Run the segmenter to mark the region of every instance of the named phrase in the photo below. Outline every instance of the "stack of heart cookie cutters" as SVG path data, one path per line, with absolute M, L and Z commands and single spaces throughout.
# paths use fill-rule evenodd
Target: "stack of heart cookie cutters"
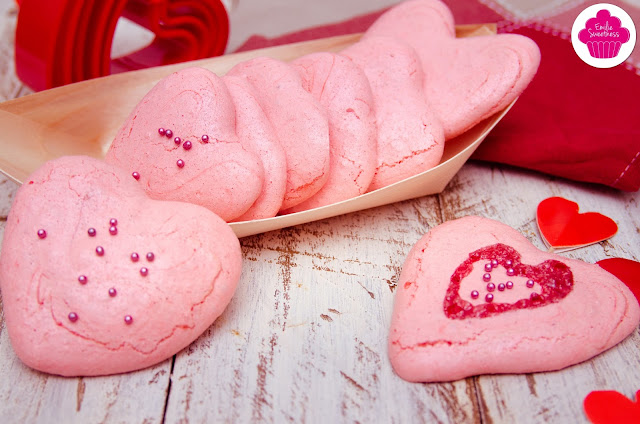
M 15 60 L 17 75 L 27 85 L 37 91 L 110 74 L 220 55 L 225 51 L 229 35 L 229 20 L 227 11 L 221 0 L 20 0 L 15 42 Z M 155 38 L 151 44 L 125 57 L 111 59 L 111 47 L 118 19 L 122 16 L 155 33 Z

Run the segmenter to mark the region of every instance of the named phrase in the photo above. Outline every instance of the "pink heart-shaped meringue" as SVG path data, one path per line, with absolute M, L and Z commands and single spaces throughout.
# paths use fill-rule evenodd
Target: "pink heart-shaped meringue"
M 488 35 L 456 39 L 453 15 L 447 6 L 439 0 L 408 0 L 391 9 L 380 17 L 367 31 L 364 38 L 383 36 L 393 37 L 406 43 L 415 49 L 421 61 L 425 76 L 424 85 L 426 97 L 442 123 L 447 140 L 460 134 L 479 122 L 509 105 L 527 86 L 537 71 L 540 60 L 540 49 L 531 39 L 515 34 Z
M 25 364 L 45 372 L 63 375 L 101 375 L 129 371 L 152 365 L 169 357 L 192 342 L 221 314 L 233 295 L 241 271 L 241 254 L 238 240 L 228 225 L 207 209 L 193 204 L 148 199 L 138 182 L 126 172 L 96 159 L 85 157 L 64 157 L 47 163 L 37 170 L 18 191 L 7 221 L 0 259 L 0 280 L 5 318 L 13 348 Z
M 156 84 L 135 108 L 116 136 L 105 157 L 107 162 L 122 168 L 131 173 L 136 172 L 141 186 L 151 198 L 158 200 L 177 200 L 196 204 L 206 207 L 228 222 L 245 213 L 256 200 L 262 191 L 264 179 L 264 169 L 258 153 L 237 135 L 235 107 L 231 96 L 222 79 L 212 72 L 203 68 L 187 68 L 171 74 Z
M 431 382 L 455 380 L 474 375 L 496 373 L 524 373 L 555 370 L 586 360 L 615 345 L 636 329 L 640 319 L 640 308 L 629 289 L 617 278 L 595 265 L 541 251 L 515 230 L 499 222 L 479 217 L 468 217 L 444 223 L 428 232 L 412 249 L 404 265 L 397 288 L 389 340 L 389 352 L 392 365 L 400 377 L 409 381 Z

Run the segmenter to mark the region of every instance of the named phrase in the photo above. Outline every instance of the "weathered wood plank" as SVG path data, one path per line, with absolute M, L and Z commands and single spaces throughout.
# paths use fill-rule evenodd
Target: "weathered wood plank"
M 437 197 L 432 196 L 244 239 L 245 266 L 239 289 L 229 308 L 211 329 L 186 351 L 177 356 L 167 414 L 167 422 L 194 421 L 335 422 L 354 421 L 367 422 L 448 421 L 472 420 L 478 414 L 471 380 L 445 385 L 415 385 L 404 382 L 393 373 L 387 358 L 387 332 L 393 301 L 392 291 L 408 251 L 427 229 L 441 222 Z
M 0 221 L 4 222 L 7 217 L 16 191 L 19 186 L 14 182 L 3 175 L 0 175 Z M 0 241 L 2 240 L 0 237 Z
M 0 423 L 82 423 L 123 422 L 150 423 L 161 422 L 163 415 L 171 363 L 171 359 L 146 370 L 114 377 L 84 378 L 66 378 L 48 375 L 32 370 L 22 364 L 10 347 L 7 332 L 3 329 L 0 336 Z
M 15 30 L 17 18 L 17 7 L 14 1 L 2 1 L 0 4 L 0 102 L 18 97 L 32 91 L 25 87 L 17 78 L 15 71 L 14 58 L 14 48 Z

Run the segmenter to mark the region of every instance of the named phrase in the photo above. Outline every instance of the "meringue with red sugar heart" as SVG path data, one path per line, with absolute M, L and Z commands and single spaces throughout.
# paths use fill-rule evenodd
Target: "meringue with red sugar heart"
M 618 279 L 596 265 L 540 251 L 518 232 L 505 224 L 485 218 L 471 216 L 447 222 L 429 231 L 412 249 L 404 264 L 397 289 L 389 337 L 389 354 L 393 368 L 402 379 L 415 382 L 440 382 L 458 380 L 472 375 L 505 373 L 526 373 L 557 370 L 589 359 L 617 344 L 637 328 L 640 318 L 640 306 L 629 289 Z

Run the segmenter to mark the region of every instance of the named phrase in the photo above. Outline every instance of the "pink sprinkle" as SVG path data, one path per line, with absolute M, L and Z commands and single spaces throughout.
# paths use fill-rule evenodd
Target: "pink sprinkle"
M 164 135 L 165 135 L 165 130 L 164 128 L 160 128 L 159 127 L 158 132 L 161 136 Z
M 95 228 L 89 228 L 88 230 L 88 234 L 91 238 L 92 237 L 96 236 L 97 232 L 96 232 Z
M 46 238 L 47 234 L 45 230 L 43 229 L 39 229 L 37 232 L 38 237 L 41 239 L 42 239 Z
M 109 222 L 111 226 L 117 226 L 118 223 L 117 219 L 113 218 L 111 218 Z
M 111 226 L 109 229 L 109 233 L 112 235 L 116 235 L 118 231 L 116 226 Z
M 192 144 L 190 140 L 189 142 L 188 140 L 184 142 L 183 145 L 184 150 L 190 150 L 192 148 Z
M 167 138 L 171 138 L 173 135 L 173 134 L 172 130 L 168 129 L 166 130 L 165 131 L 165 135 Z
M 148 274 L 148 269 L 146 267 L 142 267 L 140 270 L 140 274 L 143 276 L 147 276 Z
M 115 288 L 110 288 L 108 291 L 110 297 L 115 297 L 117 294 L 117 292 Z
M 77 321 L 78 320 L 78 316 L 77 313 L 73 312 L 70 312 L 68 315 L 68 317 L 69 321 L 73 323 Z
M 153 252 L 148 252 L 146 255 L 146 259 L 150 262 L 152 262 L 154 260 L 155 256 Z
M 489 293 L 485 296 L 485 300 L 487 303 L 491 303 L 492 302 L 494 298 L 493 294 Z
M 477 290 L 473 290 L 472 292 L 471 290 L 471 298 L 476 299 L 479 297 L 479 292 Z
M 182 159 L 179 159 L 176 163 L 179 168 L 183 168 L 185 163 L 184 162 Z
M 137 180 L 141 179 L 140 178 L 140 174 L 138 172 L 134 171 L 132 174 L 133 178 Z
M 486 287 L 487 291 L 491 292 L 495 290 L 495 286 L 494 283 L 488 283 Z
M 124 317 L 124 321 L 127 325 L 131 325 L 133 322 L 133 317 L 131 315 L 127 315 Z
M 137 262 L 139 259 L 139 255 L 135 252 L 133 253 L 132 253 L 130 257 L 131 257 L 132 262 Z
M 209 142 L 209 136 L 205 134 L 206 135 L 203 135 L 201 139 L 202 139 L 202 141 L 206 143 Z
M 180 137 L 176 137 L 174 138 L 174 142 L 176 145 L 180 145 L 181 143 L 182 142 Z
M 103 256 L 105 252 L 103 247 L 101 246 L 97 246 L 95 250 L 96 250 L 96 254 L 99 256 Z
M 78 282 L 79 280 L 80 284 L 85 284 L 89 281 L 88 280 L 87 276 L 83 275 L 81 275 L 78 278 Z

